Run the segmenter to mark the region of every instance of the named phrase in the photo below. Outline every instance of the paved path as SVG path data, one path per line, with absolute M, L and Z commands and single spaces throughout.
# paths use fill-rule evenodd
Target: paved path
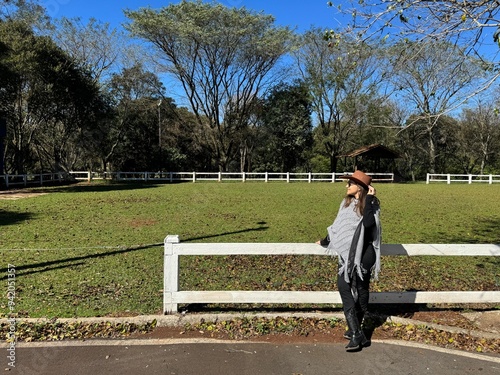
M 127 339 L 123 340 L 96 340 L 47 343 L 18 343 L 15 353 L 15 369 L 5 364 L 3 374 L 56 375 L 100 375 L 113 374 L 128 375 L 151 374 L 174 375 L 308 375 L 356 374 L 413 375 L 419 374 L 434 375 L 465 375 L 469 374 L 500 375 L 500 355 L 487 355 L 453 351 L 427 346 L 412 346 L 402 341 L 386 342 L 373 341 L 372 346 L 357 353 L 346 353 L 343 344 L 277 344 L 208 340 L 138 340 Z M 8 361 L 4 355 L 2 361 Z
M 500 354 L 479 354 L 411 343 L 403 341 L 373 341 L 372 346 L 357 353 L 346 353 L 344 347 L 345 343 L 268 343 L 225 341 L 209 339 L 190 339 L 145 338 L 139 339 L 129 339 L 18 343 L 13 353 L 9 352 L 8 345 L 0 341 L 0 371 L 7 375 L 100 375 L 113 374 L 128 375 L 151 374 L 174 375 L 328 375 L 337 374 L 382 375 L 456 375 L 480 374 L 485 375 L 500 375 Z M 115 321 L 134 321 L 137 325 L 157 318 L 159 326 L 173 326 L 209 317 L 198 315 L 194 316 L 174 316 L 119 318 Z M 482 314 L 474 318 L 480 330 L 475 334 L 498 337 L 498 332 L 500 313 L 496 311 L 489 314 Z M 101 321 L 103 318 L 86 318 L 87 322 Z M 226 319 L 226 316 L 217 316 L 210 319 Z M 12 353 L 15 362 L 8 358 Z M 441 326 L 437 329 L 448 329 Z

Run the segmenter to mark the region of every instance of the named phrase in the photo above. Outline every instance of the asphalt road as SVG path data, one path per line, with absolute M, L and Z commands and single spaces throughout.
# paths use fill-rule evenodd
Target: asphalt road
M 128 340 L 73 341 L 54 343 L 19 343 L 15 349 L 15 367 L 8 365 L 10 360 L 3 355 L 4 367 L 0 369 L 4 374 L 55 375 L 103 375 L 107 374 L 136 375 L 142 374 L 183 375 L 311 375 L 353 374 L 414 375 L 419 374 L 434 375 L 461 374 L 500 375 L 500 355 L 488 355 L 446 350 L 428 346 L 411 346 L 404 342 L 373 342 L 372 346 L 356 353 L 347 353 L 344 348 L 345 343 L 297 344 L 282 344 L 238 342 L 171 340 Z M 4 343 L 1 351 L 6 352 Z

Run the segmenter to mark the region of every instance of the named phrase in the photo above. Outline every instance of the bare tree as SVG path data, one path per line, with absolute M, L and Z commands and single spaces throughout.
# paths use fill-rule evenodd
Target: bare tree
M 500 121 L 495 103 L 491 102 L 487 103 L 478 102 L 476 106 L 471 108 L 465 109 L 462 114 L 457 135 L 461 145 L 459 157 L 462 162 L 463 170 L 470 174 L 474 168 L 478 168 L 480 174 L 484 174 L 485 170 L 489 163 L 497 152 L 500 145 Z
M 337 6 L 341 12 L 353 16 L 348 28 L 364 38 L 375 34 L 389 37 L 389 34 L 396 34 L 401 37 L 413 40 L 445 40 L 451 43 L 467 47 L 468 51 L 475 52 L 485 43 L 496 43 L 500 46 L 499 36 L 500 32 L 500 5 L 499 1 L 483 0 L 436 0 L 432 1 L 422 0 L 349 0 L 350 7 Z M 328 2 L 329 6 L 334 6 L 333 2 Z
M 313 111 L 317 118 L 320 130 L 317 134 L 318 141 L 322 143 L 330 161 L 330 168 L 332 172 L 336 172 L 337 158 L 342 152 L 346 152 L 347 141 L 349 137 L 363 121 L 369 103 L 377 97 L 384 75 L 381 69 L 381 60 L 376 49 L 366 43 L 359 43 L 354 40 L 340 36 L 334 41 L 325 41 L 323 30 L 313 28 L 303 35 L 300 48 L 294 53 L 302 79 L 308 84 L 311 93 Z
M 481 65 L 476 60 L 464 58 L 462 50 L 445 42 L 434 42 L 428 41 L 420 43 L 404 42 L 395 45 L 390 56 L 393 71 L 391 77 L 392 84 L 396 90 L 396 97 L 400 97 L 412 111 L 413 117 L 409 125 L 417 124 L 425 129 L 424 135 L 427 139 L 428 155 L 428 162 L 430 173 L 434 173 L 437 154 L 436 144 L 437 140 L 437 129 L 440 124 L 440 117 L 444 114 L 449 113 L 457 108 L 457 104 L 474 89 L 473 83 L 479 81 L 484 72 Z
M 71 19 L 63 18 L 55 21 L 55 25 L 50 32 L 51 36 L 61 48 L 67 52 L 76 62 L 80 67 L 90 73 L 94 82 L 99 83 L 110 77 L 111 73 L 119 71 L 126 57 L 126 53 L 131 47 L 124 34 L 114 29 L 110 28 L 109 24 L 100 22 L 92 18 L 87 24 L 83 24 L 80 18 Z
M 500 70 L 494 67 L 500 63 L 500 2 L 487 0 L 347 0 L 348 6 L 337 6 L 338 11 L 347 17 L 351 17 L 351 21 L 342 32 L 364 41 L 369 40 L 373 38 L 387 40 L 394 44 L 398 41 L 426 42 L 445 41 L 463 49 L 464 56 L 472 56 L 489 66 L 489 75 L 484 78 L 467 97 L 462 97 L 464 103 L 471 97 L 477 95 L 490 88 L 495 81 L 500 77 Z M 334 37 L 337 33 L 332 29 L 327 35 Z M 333 7 L 334 3 L 329 0 L 328 4 Z

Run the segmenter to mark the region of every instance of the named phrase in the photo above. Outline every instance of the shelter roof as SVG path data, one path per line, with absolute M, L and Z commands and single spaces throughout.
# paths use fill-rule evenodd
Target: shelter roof
M 383 158 L 390 159 L 401 158 L 400 154 L 380 144 L 373 144 L 361 147 L 349 153 L 344 155 L 340 155 L 339 157 L 349 157 L 364 156 L 370 158 Z

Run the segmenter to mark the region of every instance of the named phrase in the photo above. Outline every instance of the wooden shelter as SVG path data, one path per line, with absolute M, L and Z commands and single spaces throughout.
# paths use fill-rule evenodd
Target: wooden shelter
M 344 155 L 340 155 L 339 158 L 353 158 L 353 170 L 368 170 L 374 172 L 393 172 L 394 168 L 394 160 L 401 157 L 401 155 L 394 151 L 380 144 L 373 144 L 361 147 Z M 381 160 L 386 159 L 389 161 L 382 166 Z M 381 168 L 392 170 L 388 170 L 382 171 Z M 344 164 L 348 165 L 347 160 Z

